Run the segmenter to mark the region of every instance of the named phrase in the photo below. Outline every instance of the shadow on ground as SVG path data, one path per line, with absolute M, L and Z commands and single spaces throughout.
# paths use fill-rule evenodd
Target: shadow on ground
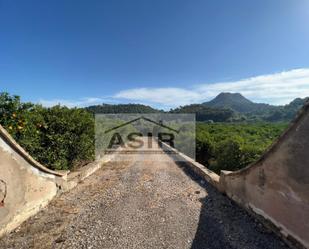
M 192 180 L 196 181 L 199 185 L 205 189 L 208 194 L 205 198 L 201 198 L 202 207 L 200 213 L 199 222 L 195 236 L 190 249 L 231 249 L 229 248 L 238 249 L 269 249 L 288 249 L 289 247 L 283 243 L 280 238 L 256 220 L 246 211 L 238 206 L 232 201 L 217 190 L 207 182 L 203 181 L 197 174 L 192 171 L 186 163 L 182 162 L 177 162 L 177 164 Z

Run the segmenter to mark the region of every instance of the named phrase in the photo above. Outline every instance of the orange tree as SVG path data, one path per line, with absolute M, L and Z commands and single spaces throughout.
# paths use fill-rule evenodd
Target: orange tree
M 23 147 L 37 160 L 51 169 L 71 169 L 72 167 L 82 165 L 94 159 L 94 120 L 93 115 L 81 108 L 70 108 L 58 106 L 47 108 L 29 103 L 22 103 L 19 96 L 12 96 L 7 93 L 0 93 L 0 123 L 14 138 L 19 144 Z
M 18 139 L 24 132 L 25 127 L 26 123 L 26 115 L 27 111 L 33 107 L 33 105 L 29 103 L 21 103 L 20 98 L 19 96 L 11 96 L 7 93 L 0 93 L 0 121 L 2 125 L 5 129 L 6 128 L 15 139 Z

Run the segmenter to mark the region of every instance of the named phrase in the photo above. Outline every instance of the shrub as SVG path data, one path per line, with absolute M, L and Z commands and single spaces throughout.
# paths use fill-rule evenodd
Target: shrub
M 223 141 L 218 144 L 215 150 L 215 153 L 217 161 L 217 168 L 221 170 L 236 170 L 242 167 L 241 163 L 242 153 L 241 147 L 243 142 L 240 137 L 233 137 L 235 138 L 228 139 Z
M 206 131 L 204 130 L 200 130 L 202 131 L 198 131 L 196 135 L 196 160 L 203 164 L 207 166 L 209 163 L 209 161 L 213 156 L 214 149 L 213 144 L 214 144 L 213 139 L 210 134 Z
M 29 103 L 21 103 L 20 98 L 19 96 L 11 96 L 7 93 L 0 93 L 0 122 L 2 126 L 8 130 L 11 135 L 15 138 L 19 138 L 18 137 L 25 132 L 25 128 L 27 120 L 27 114 L 29 110 L 33 107 L 33 105 Z
M 44 124 L 40 126 L 41 142 L 41 147 L 48 149 L 40 152 L 42 153 L 35 153 L 40 161 L 47 165 L 49 165 L 54 169 L 68 169 L 88 162 L 94 159 L 94 119 L 92 115 L 83 109 L 76 108 L 70 109 L 66 107 L 57 106 L 50 108 L 38 108 L 44 118 Z
M 25 150 L 37 160 L 41 163 L 52 169 L 70 169 L 76 166 L 82 165 L 90 161 L 94 160 L 94 118 L 92 114 L 81 108 L 70 108 L 58 106 L 47 108 L 41 106 L 28 103 L 21 103 L 19 96 L 11 96 L 6 93 L 0 93 L 0 122 L 4 127 Z

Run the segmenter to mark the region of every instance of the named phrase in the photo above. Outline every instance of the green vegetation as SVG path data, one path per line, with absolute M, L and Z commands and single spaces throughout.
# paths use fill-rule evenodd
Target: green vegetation
M 191 104 L 193 105 L 189 105 L 177 108 L 170 111 L 172 113 L 195 113 L 196 115 L 196 120 L 199 121 L 223 122 L 225 122 L 233 118 L 235 114 L 233 110 L 227 109 L 222 109 L 210 108 L 200 104 Z
M 158 110 L 146 105 L 138 104 L 119 104 L 115 105 L 107 104 L 103 104 L 101 105 L 97 105 L 86 107 L 87 110 L 91 112 L 96 114 L 105 113 L 131 113 L 154 113 L 163 112 L 162 110 Z
M 6 93 L 0 93 L 0 123 L 27 152 L 40 162 L 52 169 L 70 169 L 76 166 L 82 165 L 94 159 L 94 122 L 93 115 L 83 109 L 77 108 L 70 108 L 58 106 L 47 108 L 29 103 L 21 103 L 19 96 L 11 96 Z
M 283 131 L 287 127 L 287 123 L 269 123 L 247 124 L 226 124 L 222 123 L 218 124 L 213 124 L 197 123 L 196 140 L 197 140 L 196 153 L 197 161 L 198 161 L 206 166 L 210 169 L 218 173 L 222 170 L 228 170 L 232 171 L 240 169 L 257 160 L 262 154 Z
M 133 104 L 121 105 L 101 105 L 84 108 L 70 108 L 59 106 L 48 108 L 30 103 L 23 103 L 18 96 L 12 96 L 6 93 L 0 93 L 0 123 L 26 151 L 41 163 L 52 169 L 69 169 L 86 164 L 94 159 L 95 150 L 94 127 L 94 113 L 155 113 L 164 112 L 144 105 Z M 241 104 L 249 104 L 242 97 L 233 95 L 223 100 L 226 109 L 219 108 L 220 101 L 216 100 L 215 107 L 208 107 L 207 103 L 184 106 L 170 111 L 172 113 L 197 113 L 197 121 L 208 121 L 197 123 L 196 132 L 196 154 L 197 160 L 215 172 L 222 170 L 238 170 L 257 160 L 266 149 L 283 131 L 287 126 L 287 121 L 291 120 L 297 111 L 304 103 L 305 99 L 296 99 L 288 105 L 276 107 L 267 105 L 263 108 L 247 113 L 231 110 Z M 190 132 L 182 131 L 183 147 L 190 146 Z M 257 105 L 261 108 L 265 104 L 256 104 L 250 101 L 249 106 Z M 269 121 L 277 121 L 284 120 L 284 122 L 264 122 Z M 232 98 L 233 106 L 228 106 Z M 105 141 L 96 141 L 100 144 Z

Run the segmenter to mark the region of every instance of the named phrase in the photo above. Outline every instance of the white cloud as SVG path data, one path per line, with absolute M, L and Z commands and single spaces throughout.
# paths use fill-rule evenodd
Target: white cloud
M 159 104 L 165 106 L 177 106 L 195 102 L 199 100 L 202 100 L 200 94 L 197 92 L 190 90 L 183 89 L 179 88 L 139 88 L 137 89 L 131 89 L 122 91 L 113 96 L 114 98 L 121 99 L 136 101 L 141 101 L 147 103 L 152 103 Z
M 152 105 L 161 108 L 166 109 L 188 104 L 199 103 L 210 100 L 221 92 L 238 92 L 253 101 L 274 104 L 286 104 L 298 97 L 304 98 L 309 96 L 309 68 L 301 68 L 272 74 L 262 75 L 235 81 L 231 81 L 212 83 L 199 84 L 188 88 L 175 88 L 171 87 L 161 88 L 139 88 L 123 90 L 110 97 L 86 98 L 75 101 L 62 99 L 48 100 L 40 100 L 39 102 L 45 106 L 52 106 L 58 104 L 65 105 L 69 107 L 80 107 L 105 103 L 139 103 Z
M 79 100 L 73 101 L 75 100 L 60 99 L 46 100 L 42 99 L 38 102 L 44 106 L 49 107 L 54 106 L 59 104 L 64 106 L 71 107 L 84 107 L 86 106 L 99 104 L 111 102 L 111 99 L 109 98 L 98 98 L 92 97 L 88 98 L 84 98 Z
M 286 104 L 298 97 L 305 97 L 309 96 L 309 68 L 302 68 L 271 74 L 257 76 L 236 81 L 201 84 L 191 88 L 140 88 L 124 90 L 114 95 L 114 99 L 123 99 L 133 101 L 141 101 L 145 103 L 154 104 L 164 107 L 176 107 L 176 106 L 206 101 L 214 97 L 221 92 L 239 92 L 249 99 L 260 102 L 264 102 L 272 104 Z

